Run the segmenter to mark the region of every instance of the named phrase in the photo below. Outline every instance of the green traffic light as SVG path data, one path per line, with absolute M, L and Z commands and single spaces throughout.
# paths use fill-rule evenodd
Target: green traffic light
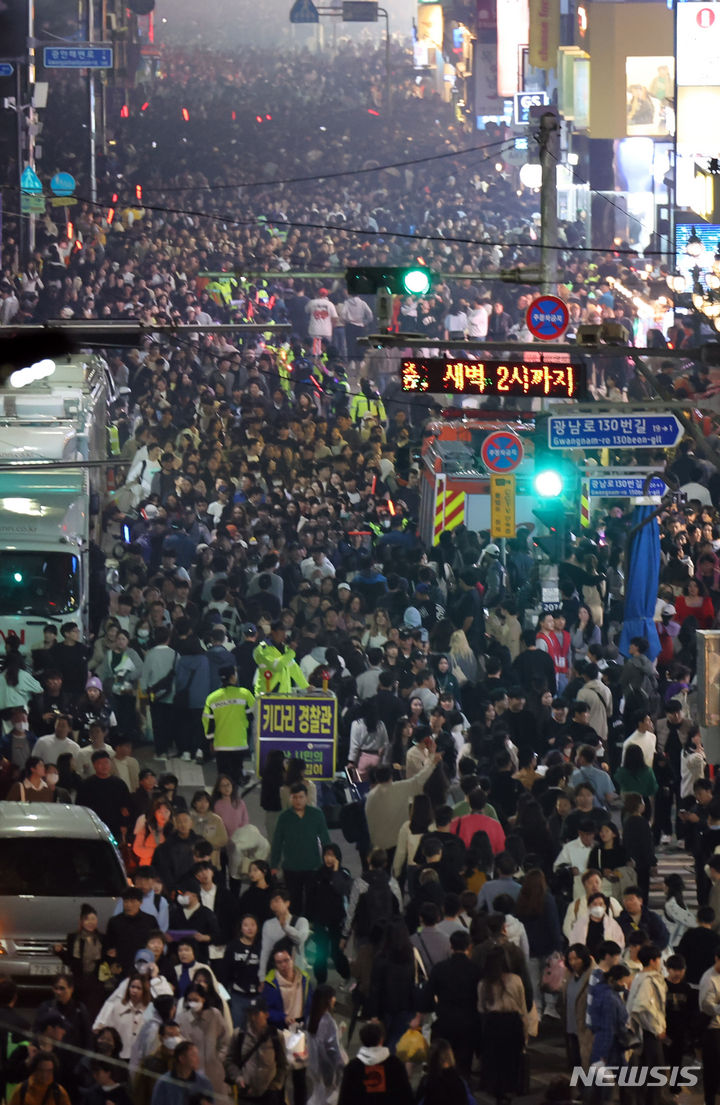
M 551 469 L 546 469 L 535 474 L 534 481 L 535 490 L 541 498 L 556 498 L 562 494 L 564 482 L 560 473 Z
M 430 291 L 431 283 L 430 275 L 427 270 L 420 268 L 407 270 L 402 277 L 402 284 L 407 294 L 420 296 L 425 295 Z

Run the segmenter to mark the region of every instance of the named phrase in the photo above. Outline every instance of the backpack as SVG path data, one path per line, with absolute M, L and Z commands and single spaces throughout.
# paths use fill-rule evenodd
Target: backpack
M 284 1041 L 275 1027 L 268 1024 L 267 1035 L 272 1040 L 276 1064 L 276 1073 L 271 1082 L 270 1089 L 279 1089 L 285 1087 L 289 1066 Z M 265 1040 L 266 1036 L 263 1036 L 242 1060 L 238 1062 L 239 1070 L 243 1067 Z M 245 1032 L 240 1031 L 237 1042 L 237 1056 L 241 1055 Z
M 388 874 L 384 871 L 369 871 L 365 878 L 368 887 L 366 891 L 360 895 L 355 915 L 354 924 L 355 933 L 359 937 L 369 938 L 375 928 L 386 925 L 400 912 L 397 900 L 390 887 Z

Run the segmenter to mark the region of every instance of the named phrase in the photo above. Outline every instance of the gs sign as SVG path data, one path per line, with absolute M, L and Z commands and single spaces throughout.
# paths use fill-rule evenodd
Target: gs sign
M 548 92 L 540 91 L 542 92 L 523 92 L 515 93 L 514 98 L 514 117 L 516 125 L 528 125 L 530 121 L 530 114 L 532 108 L 548 106 L 549 100 Z

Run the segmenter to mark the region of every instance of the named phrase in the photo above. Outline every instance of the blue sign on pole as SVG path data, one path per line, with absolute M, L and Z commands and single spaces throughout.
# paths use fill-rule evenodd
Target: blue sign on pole
M 319 13 L 313 0 L 295 0 L 290 12 L 290 22 L 295 24 L 304 23 L 319 23 Z
M 661 496 L 667 491 L 667 486 L 662 478 L 653 476 L 646 493 L 643 489 L 645 475 L 604 475 L 602 476 L 590 476 L 588 482 L 589 497 L 621 498 L 641 497 L 645 494 L 652 496 Z
M 664 413 L 658 414 L 598 415 L 579 415 L 564 417 L 551 417 L 548 422 L 549 449 L 594 448 L 644 448 L 675 447 L 683 435 L 683 428 L 674 414 Z
M 2 62 L 0 65 L 0 77 L 6 77 L 11 76 L 14 72 L 14 67 L 12 63 L 6 62 Z
M 29 194 L 38 195 L 42 194 L 43 189 L 42 184 L 35 170 L 30 166 L 26 166 L 21 175 L 20 183 L 21 191 Z
M 113 67 L 113 47 L 88 46 L 68 47 L 47 47 L 43 48 L 43 63 L 46 68 L 85 69 L 107 69 Z
M 76 185 L 75 178 L 70 174 L 66 172 L 57 172 L 51 179 L 50 184 L 50 188 L 54 195 L 60 197 L 65 197 L 72 196 Z

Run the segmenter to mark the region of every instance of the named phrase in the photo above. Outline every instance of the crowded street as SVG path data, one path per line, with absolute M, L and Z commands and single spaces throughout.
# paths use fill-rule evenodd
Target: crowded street
M 543 61 L 535 4 L 503 55 L 503 6 L 477 4 L 268 2 L 266 7 L 168 0 L 1 3 L 0 230 L 0 1002 L 1 1105 L 591 1105 L 713 1105 L 720 1088 L 720 354 L 720 226 L 680 200 L 688 175 L 663 176 L 684 69 L 658 46 L 627 62 L 628 114 L 617 137 L 600 110 L 584 125 L 580 67 L 603 42 L 601 18 L 592 41 L 579 5 Z M 655 148 L 647 185 L 632 186 L 631 156 L 645 156 Z M 683 16 L 658 4 L 658 36 L 683 27 Z

